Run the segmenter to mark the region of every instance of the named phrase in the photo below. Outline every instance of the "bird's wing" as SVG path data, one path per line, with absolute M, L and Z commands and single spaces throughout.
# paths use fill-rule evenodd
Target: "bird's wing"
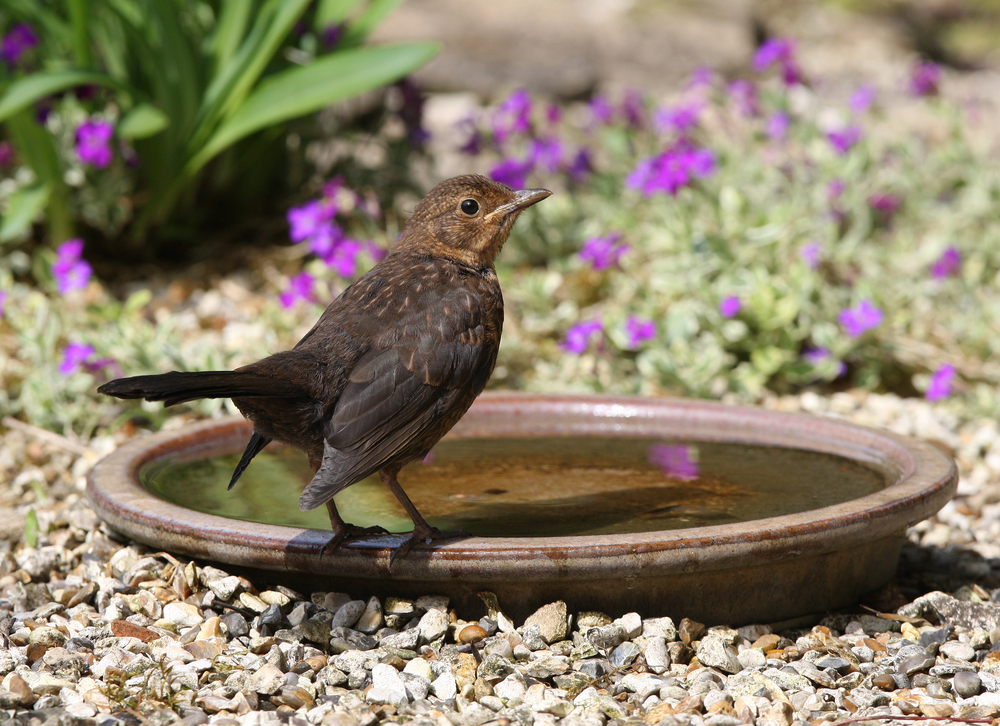
M 447 414 L 456 403 L 465 399 L 470 388 L 482 388 L 492 369 L 496 348 L 486 343 L 484 315 L 467 292 L 460 289 L 446 294 L 432 305 L 426 304 L 395 321 L 393 334 L 379 340 L 356 364 L 327 424 L 325 452 L 320 470 L 301 495 L 300 508 L 311 509 L 328 500 L 339 491 L 379 470 L 397 454 L 411 447 L 433 421 Z

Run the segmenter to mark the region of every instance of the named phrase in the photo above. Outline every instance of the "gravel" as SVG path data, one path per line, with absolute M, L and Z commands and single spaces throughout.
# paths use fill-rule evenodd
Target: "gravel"
M 825 398 L 810 393 L 768 400 L 766 407 L 840 417 L 931 440 L 956 457 L 962 476 L 958 495 L 940 514 L 911 528 L 897 579 L 865 601 L 869 607 L 793 623 L 716 627 L 657 614 L 574 612 L 563 602 L 550 602 L 519 624 L 500 613 L 473 623 L 459 619 L 444 596 L 375 598 L 364 592 L 298 592 L 278 586 L 271 589 L 216 566 L 202 565 L 123 540 L 99 522 L 82 497 L 83 478 L 94 461 L 123 441 L 121 435 L 63 447 L 53 436 L 34 437 L 30 426 L 11 427 L 0 445 L 0 465 L 9 482 L 1 505 L 22 523 L 32 507 L 41 528 L 36 548 L 23 542 L 23 524 L 0 545 L 0 708 L 11 722 L 134 726 L 139 716 L 154 724 L 373 724 L 386 721 L 441 726 L 452 724 L 656 724 L 801 726 L 858 717 L 1000 718 L 1000 489 L 1000 437 L 996 421 L 961 421 L 945 407 L 898 397 L 848 392 Z M 45 482 L 49 495 L 43 502 L 34 482 Z

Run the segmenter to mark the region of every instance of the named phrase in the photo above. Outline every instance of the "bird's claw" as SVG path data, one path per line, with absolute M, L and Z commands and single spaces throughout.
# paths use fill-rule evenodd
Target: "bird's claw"
M 389 558 L 389 568 L 391 569 L 393 563 L 397 557 L 406 556 L 414 545 L 422 542 L 428 544 L 435 540 L 469 537 L 469 533 L 463 530 L 445 531 L 441 531 L 434 527 L 426 526 L 424 527 L 416 527 L 410 537 L 392 552 Z
M 362 527 L 346 523 L 333 530 L 331 538 L 324 546 L 321 554 L 326 555 L 330 554 L 339 547 L 342 542 L 346 539 L 375 535 L 388 534 L 387 530 L 380 526 Z

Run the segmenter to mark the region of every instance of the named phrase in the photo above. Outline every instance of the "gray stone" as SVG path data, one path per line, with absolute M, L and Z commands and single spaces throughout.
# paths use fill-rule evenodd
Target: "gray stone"
M 1000 626 L 1000 608 L 995 603 L 962 601 L 943 592 L 935 591 L 920 597 L 899 609 L 899 614 L 911 617 L 921 617 L 962 626 L 969 630 L 980 629 L 991 632 Z
M 414 628 L 409 630 L 382 637 L 379 643 L 381 647 L 408 650 L 415 650 L 419 644 L 420 633 L 418 629 Z
M 904 656 L 900 659 L 897 666 L 899 672 L 908 675 L 912 675 L 918 672 L 927 670 L 935 664 L 935 658 L 925 652 L 922 652 Z
M 368 701 L 392 705 L 398 708 L 409 701 L 405 684 L 399 672 L 393 666 L 379 662 L 373 666 L 371 671 L 372 689 L 369 693 Z M 370 694 L 375 691 L 380 691 L 387 695 L 387 699 L 383 696 L 384 700 L 373 701 Z
M 428 610 L 421 618 L 418 627 L 419 635 L 423 642 L 428 643 L 433 642 L 445 635 L 447 631 L 449 623 L 449 619 L 446 610 L 436 608 Z
M 457 694 L 457 684 L 454 675 L 449 671 L 440 675 L 431 682 L 431 692 L 440 699 L 447 702 L 455 698 Z
M 367 604 L 362 600 L 353 600 L 344 604 L 338 609 L 331 622 L 331 628 L 342 627 L 353 628 L 365 610 Z
M 979 675 L 971 671 L 964 671 L 955 674 L 952 683 L 954 689 L 957 694 L 964 698 L 968 698 L 978 695 L 982 689 L 982 681 Z
M 972 661 L 975 657 L 975 650 L 970 644 L 958 641 L 950 641 L 944 643 L 939 646 L 939 653 L 943 656 L 950 659 L 967 662 Z
M 540 637 L 548 644 L 567 638 L 567 623 L 568 615 L 566 603 L 562 601 L 558 601 L 543 606 L 525 620 L 524 627 L 538 626 Z
M 284 673 L 274 665 L 266 663 L 253 673 L 248 681 L 248 688 L 253 691 L 265 695 L 272 695 L 279 692 L 282 687 L 286 684 L 286 679 Z
M 742 668 L 734 647 L 720 635 L 713 632 L 705 636 L 700 642 L 696 650 L 696 654 L 699 662 L 706 666 L 717 668 L 727 673 L 738 673 Z
M 760 650 L 749 648 L 737 653 L 737 659 L 742 668 L 763 668 L 766 663 L 766 658 Z
M 384 620 L 383 621 L 382 607 L 378 598 L 373 596 L 368 601 L 365 608 L 360 617 L 354 626 L 355 629 L 366 634 L 373 634 L 382 627 Z
M 665 638 L 661 636 L 652 636 L 648 638 L 646 646 L 643 651 L 644 658 L 647 666 L 653 673 L 660 674 L 666 671 L 671 666 L 671 661 Z
M 407 696 L 409 700 L 414 701 L 424 699 L 427 697 L 430 691 L 431 681 L 429 677 L 409 672 L 404 671 L 399 674 L 405 687 Z
M 676 627 L 672 619 L 668 617 L 661 617 L 657 618 L 651 618 L 643 620 L 641 635 L 648 638 L 655 637 L 660 637 L 668 641 L 676 640 L 677 636 L 677 632 Z
M 642 633 L 643 627 L 642 620 L 638 613 L 632 612 L 624 615 L 614 621 L 614 622 L 622 627 L 626 634 L 626 638 L 631 639 L 638 637 Z
M 828 656 L 815 661 L 816 668 L 825 669 L 832 668 L 837 671 L 840 675 L 845 675 L 850 672 L 851 664 L 847 659 L 836 657 Z
M 586 639 L 599 651 L 609 651 L 626 640 L 626 634 L 623 628 L 617 624 L 609 624 L 588 629 L 585 634 Z
M 544 656 L 528 663 L 524 670 L 525 675 L 542 680 L 549 678 L 555 675 L 564 673 L 570 669 L 569 658 L 564 656 Z
M 620 668 L 630 664 L 641 654 L 641 649 L 636 643 L 629 641 L 625 641 L 619 645 L 609 654 L 608 658 L 614 667 Z

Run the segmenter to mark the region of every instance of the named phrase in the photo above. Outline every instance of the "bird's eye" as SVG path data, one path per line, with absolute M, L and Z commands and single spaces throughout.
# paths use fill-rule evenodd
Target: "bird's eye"
M 471 216 L 475 215 L 479 210 L 479 203 L 474 199 L 466 199 L 461 202 L 460 208 L 464 214 Z

